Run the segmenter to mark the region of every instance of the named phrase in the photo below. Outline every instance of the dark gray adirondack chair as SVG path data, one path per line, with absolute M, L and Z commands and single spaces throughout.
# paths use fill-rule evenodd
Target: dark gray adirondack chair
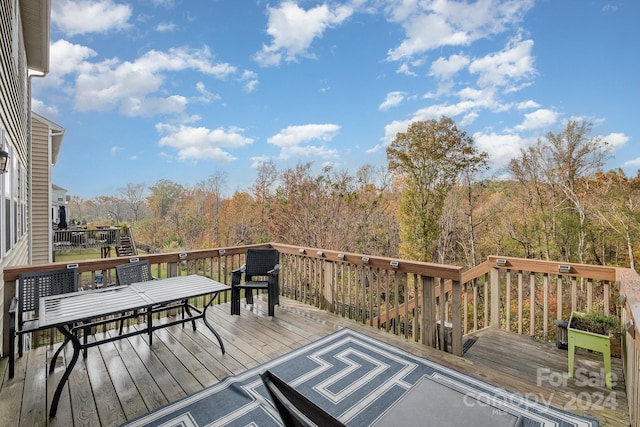
M 285 427 L 343 427 L 344 424 L 325 411 L 280 378 L 268 370 L 260 375 L 263 382 L 281 418 L 284 423 Z
M 231 315 L 240 315 L 240 291 L 245 289 L 246 304 L 253 304 L 253 291 L 263 289 L 267 290 L 268 296 L 268 316 L 274 316 L 275 309 L 275 305 L 279 305 L 279 273 L 281 268 L 279 262 L 279 252 L 275 249 L 248 249 L 244 266 L 232 271 L 232 290 Z M 241 280 L 244 274 L 244 282 Z
M 9 373 L 10 378 L 14 377 L 15 349 L 15 338 L 18 337 L 18 355 L 22 358 L 24 342 L 23 335 L 39 329 L 39 303 L 41 297 L 56 295 L 78 291 L 78 276 L 77 267 L 46 271 L 20 274 L 18 281 L 18 297 L 13 298 L 9 311 L 9 332 L 10 336 Z M 52 358 L 50 369 L 52 371 L 59 353 L 69 340 L 67 338 L 56 351 Z

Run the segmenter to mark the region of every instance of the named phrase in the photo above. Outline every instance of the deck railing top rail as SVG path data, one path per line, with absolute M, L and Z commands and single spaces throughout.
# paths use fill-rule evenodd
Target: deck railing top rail
M 400 335 L 414 334 L 414 338 L 433 344 L 433 338 L 438 331 L 435 325 L 438 319 L 452 321 L 452 353 L 462 355 L 462 319 L 467 319 L 467 308 L 475 298 L 482 302 L 481 310 L 476 303 L 472 305 L 474 319 L 478 318 L 475 311 L 481 312 L 483 324 L 499 327 L 502 306 L 511 307 L 506 292 L 504 302 L 500 299 L 504 290 L 509 288 L 512 278 L 517 276 L 515 286 L 536 288 L 540 285 L 544 295 L 551 286 L 549 276 L 557 276 L 556 285 L 559 289 L 568 280 L 573 287 L 579 279 L 586 279 L 587 299 L 591 298 L 592 282 L 605 282 L 605 289 L 611 289 L 614 282 L 621 296 L 622 316 L 627 333 L 626 358 L 636 367 L 640 360 L 640 336 L 638 325 L 640 318 L 640 277 L 634 269 L 498 256 L 490 256 L 482 264 L 466 270 L 462 267 L 317 248 L 276 243 L 260 244 L 156 254 L 77 261 L 72 264 L 65 262 L 5 267 L 2 273 L 5 285 L 3 299 L 6 308 L 14 295 L 16 282 L 20 273 L 44 271 L 72 266 L 92 277 L 101 271 L 114 269 L 118 265 L 135 259 L 146 260 L 172 276 L 193 268 L 211 272 L 222 264 L 225 272 L 222 277 L 243 260 L 248 248 L 263 248 L 272 247 L 278 249 L 292 268 L 284 272 L 282 285 L 299 297 L 317 304 L 322 301 L 333 304 L 333 309 L 370 324 L 377 323 L 377 327 L 392 328 Z M 625 371 L 629 401 L 636 401 L 640 393 L 637 389 L 640 379 L 636 368 Z M 444 349 L 446 332 L 438 335 L 439 348 Z M 8 321 L 6 315 L 1 328 L 7 335 Z M 640 417 L 640 412 L 634 411 L 631 418 Z M 549 314 L 543 310 L 544 325 Z M 442 305 L 443 295 L 450 301 Z M 7 340 L 3 339 L 3 348 L 8 348 Z M 604 291 L 604 298 L 614 294 Z M 478 295 L 479 285 L 484 293 Z M 533 307 L 534 298 L 528 297 Z M 532 325 L 535 312 L 530 317 Z M 542 276 L 541 284 L 535 283 Z M 336 280 L 338 272 L 342 275 Z
M 58 262 L 47 264 L 12 266 L 8 266 L 4 268 L 3 275 L 5 282 L 13 281 L 17 280 L 19 274 L 25 272 L 32 272 L 45 271 L 58 268 L 64 268 L 71 265 L 78 268 L 78 272 L 80 273 L 113 268 L 127 260 L 149 260 L 151 264 L 174 263 L 184 261 L 217 257 L 224 254 L 229 255 L 233 255 L 246 253 L 248 247 L 272 247 L 268 244 L 262 244 L 260 245 L 251 245 L 188 251 L 157 254 L 138 255 L 129 257 L 120 257 L 78 261 L 77 263 L 62 262 Z
M 301 255 L 311 258 L 325 259 L 329 261 L 340 262 L 347 262 L 354 265 L 363 266 L 365 265 L 385 269 L 393 269 L 400 272 L 440 278 L 447 280 L 461 280 L 463 269 L 465 268 L 457 266 L 424 262 L 354 253 L 340 251 L 281 244 L 277 243 L 272 243 L 269 245 L 286 254 Z
M 489 256 L 487 261 L 488 267 L 495 267 L 546 274 L 553 274 L 573 276 L 596 280 L 607 280 L 612 282 L 616 280 L 616 268 L 605 266 L 552 261 L 539 260 L 499 256 Z M 503 265 L 499 265 L 498 260 L 500 260 Z

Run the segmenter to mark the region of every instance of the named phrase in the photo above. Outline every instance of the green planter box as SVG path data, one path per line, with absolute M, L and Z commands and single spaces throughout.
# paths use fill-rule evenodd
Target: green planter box
M 581 316 L 582 313 L 572 312 L 568 328 L 569 377 L 573 377 L 574 369 L 574 357 L 576 348 L 581 348 L 598 352 L 603 354 L 605 373 L 605 384 L 608 389 L 612 389 L 611 371 L 610 334 L 603 335 L 572 328 L 573 318 L 576 316 Z

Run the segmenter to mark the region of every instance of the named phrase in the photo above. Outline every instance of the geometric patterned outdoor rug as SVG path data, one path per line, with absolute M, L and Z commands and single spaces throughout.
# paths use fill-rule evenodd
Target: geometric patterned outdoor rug
M 410 389 L 424 378 L 433 379 L 482 402 L 488 402 L 494 407 L 523 417 L 523 426 L 599 426 L 598 421 L 572 414 L 478 380 L 378 340 L 346 328 L 238 375 L 229 377 L 219 383 L 160 408 L 129 422 L 125 426 L 199 427 L 204 426 L 282 426 L 258 374 L 269 369 L 326 411 L 349 426 L 369 426 L 384 415 L 387 409 L 397 404 Z M 424 413 L 424 425 L 429 425 L 429 413 Z

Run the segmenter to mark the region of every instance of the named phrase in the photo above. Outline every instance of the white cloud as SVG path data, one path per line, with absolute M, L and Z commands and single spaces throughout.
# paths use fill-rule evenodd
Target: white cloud
M 481 151 L 487 152 L 493 168 L 498 169 L 503 168 L 508 165 L 510 160 L 519 156 L 522 148 L 526 147 L 530 141 L 522 139 L 521 135 L 513 134 L 507 134 L 501 135 L 493 133 L 487 134 L 479 132 L 472 135 L 477 148 Z
M 295 157 L 328 158 L 337 157 L 337 150 L 320 145 L 306 144 L 313 141 L 329 142 L 339 133 L 340 126 L 332 124 L 306 124 L 308 125 L 290 126 L 282 130 L 277 134 L 268 138 L 267 142 L 280 147 L 280 153 L 278 157 L 281 159 L 289 159 Z
M 405 120 L 395 120 L 384 127 L 384 135 L 381 139 L 381 143 L 367 150 L 368 153 L 376 152 L 388 146 L 396 137 L 397 133 L 406 131 L 410 123 L 418 121 L 437 120 L 444 116 L 452 118 L 462 117 L 459 124 L 465 126 L 472 124 L 479 116 L 479 110 L 485 109 L 498 110 L 504 108 L 494 98 L 494 93 L 493 89 L 482 89 L 466 88 L 458 91 L 459 102 L 452 104 L 433 104 L 420 109 L 416 110 L 411 117 Z
M 516 108 L 520 110 L 536 108 L 540 108 L 540 104 L 532 100 L 526 100 L 528 101 L 524 101 L 517 104 Z
M 639 167 L 640 169 L 640 157 L 634 159 L 626 161 L 623 163 L 623 167 Z
M 200 81 L 198 82 L 197 82 L 195 87 L 197 92 L 201 95 L 195 99 L 200 102 L 207 103 L 211 102 L 213 100 L 219 100 L 221 97 L 208 91 L 204 83 Z
M 454 74 L 463 69 L 470 63 L 470 59 L 463 55 L 451 55 L 448 59 L 441 57 L 439 58 L 431 64 L 431 74 L 439 79 L 450 79 Z
M 133 117 L 142 116 L 151 117 L 158 114 L 171 114 L 184 112 L 187 102 L 185 97 L 177 95 L 173 95 L 165 98 L 159 97 L 150 97 L 146 98 L 134 97 L 123 99 L 120 104 L 120 112 L 127 116 Z
M 472 61 L 469 67 L 470 73 L 478 74 L 478 85 L 482 87 L 493 86 L 512 86 L 514 82 L 529 79 L 535 75 L 535 71 L 532 54 L 533 40 L 528 40 L 522 41 L 514 40 L 503 50 L 497 53 L 488 55 L 482 58 Z
M 351 7 L 343 5 L 332 7 L 326 4 L 322 4 L 308 10 L 305 10 L 292 1 L 285 1 L 277 7 L 268 7 L 269 16 L 267 32 L 273 39 L 271 45 L 263 45 L 262 49 L 254 55 L 254 59 L 262 66 L 271 66 L 278 65 L 282 60 L 289 61 L 295 61 L 300 57 L 312 57 L 308 50 L 315 39 L 321 37 L 327 29 L 339 25 L 352 15 L 354 11 Z
M 525 14 L 534 5 L 532 0 L 486 0 L 473 3 L 465 2 L 426 1 L 428 2 L 408 1 L 393 2 L 386 10 L 389 20 L 393 22 L 401 22 L 407 36 L 396 48 L 388 50 L 388 59 L 393 61 L 402 60 L 444 46 L 463 46 L 490 35 L 498 34 L 506 30 L 507 25 L 516 25 L 521 22 Z
M 396 138 L 397 133 L 403 132 L 407 131 L 409 124 L 414 120 L 408 119 L 406 120 L 396 120 L 386 125 L 384 129 L 384 135 L 381 139 L 381 143 L 376 145 L 369 149 L 365 151 L 368 153 L 373 153 L 381 150 L 390 145 L 392 141 Z
M 337 150 L 315 145 L 308 145 L 306 146 L 288 146 L 282 147 L 279 157 L 280 159 L 301 158 L 311 158 L 315 159 L 324 158 L 331 158 L 339 156 Z
M 248 70 L 244 70 L 239 80 L 244 83 L 244 88 L 246 92 L 250 93 L 254 91 L 259 83 L 258 77 L 255 72 Z
M 630 138 L 622 133 L 612 133 L 601 138 L 608 143 L 613 150 L 619 149 L 623 146 L 628 142 Z
M 536 130 L 534 129 L 549 128 L 552 124 L 557 123 L 558 115 L 555 111 L 547 109 L 539 109 L 531 113 L 525 114 L 525 118 L 523 122 L 515 127 L 516 130 L 521 131 Z
M 41 115 L 50 119 L 56 119 L 60 118 L 60 113 L 57 106 L 46 105 L 45 103 L 38 99 L 32 97 L 31 106 L 32 110 Z
M 171 48 L 166 52 L 151 50 L 133 62 L 108 59 L 98 63 L 80 62 L 77 67 L 75 106 L 78 110 L 109 110 L 119 108 L 123 113 L 131 116 L 152 114 L 155 110 L 157 114 L 183 111 L 186 104 L 186 98 L 179 95 L 159 96 L 151 96 L 161 90 L 166 77 L 164 73 L 194 70 L 221 79 L 236 72 L 236 68 L 226 63 L 214 63 L 208 49 Z
M 398 68 L 396 71 L 397 74 L 403 74 L 409 76 L 417 76 L 418 74 L 414 72 L 409 68 L 409 64 L 407 63 L 402 63 Z
M 450 25 L 445 18 L 436 14 L 426 14 L 412 17 L 403 23 L 407 38 L 397 48 L 388 50 L 388 58 L 393 61 L 404 59 L 446 45 L 466 45 L 471 41 L 465 32 L 457 30 Z
M 237 127 L 210 129 L 204 127 L 176 126 L 165 124 L 159 124 L 155 126 L 159 133 L 166 134 L 159 140 L 158 145 L 172 147 L 177 151 L 177 157 L 181 160 L 193 160 L 210 159 L 223 162 L 228 162 L 237 159 L 224 149 L 239 148 L 253 143 L 253 139 L 242 135 L 243 129 Z
M 166 22 L 168 23 L 159 23 L 156 27 L 156 31 L 161 32 L 171 32 L 175 31 L 176 27 L 175 23 L 170 22 Z
M 394 91 L 387 94 L 385 99 L 382 104 L 378 105 L 380 110 L 386 110 L 399 105 L 405 98 L 406 93 L 398 91 Z
M 460 126 L 468 126 L 474 123 L 475 121 L 479 116 L 480 115 L 476 112 L 470 112 L 467 114 L 465 114 L 460 122 Z
M 110 0 L 56 0 L 51 2 L 51 21 L 55 25 L 62 31 L 69 36 L 81 34 L 94 33 L 103 33 L 112 30 L 119 30 L 129 28 L 129 20 L 132 14 L 132 7 L 126 4 L 117 4 Z
M 290 126 L 282 130 L 277 134 L 268 138 L 268 142 L 280 147 L 295 146 L 308 141 L 314 140 L 329 141 L 335 137 L 340 130 L 340 126 L 332 124 L 306 124 L 308 125 Z
M 44 87 L 60 87 L 64 85 L 65 81 L 65 76 L 77 73 L 78 71 L 88 59 L 97 56 L 97 52 L 88 47 L 71 43 L 63 39 L 52 42 L 50 49 L 50 72 L 45 79 L 36 80 L 38 85 Z

